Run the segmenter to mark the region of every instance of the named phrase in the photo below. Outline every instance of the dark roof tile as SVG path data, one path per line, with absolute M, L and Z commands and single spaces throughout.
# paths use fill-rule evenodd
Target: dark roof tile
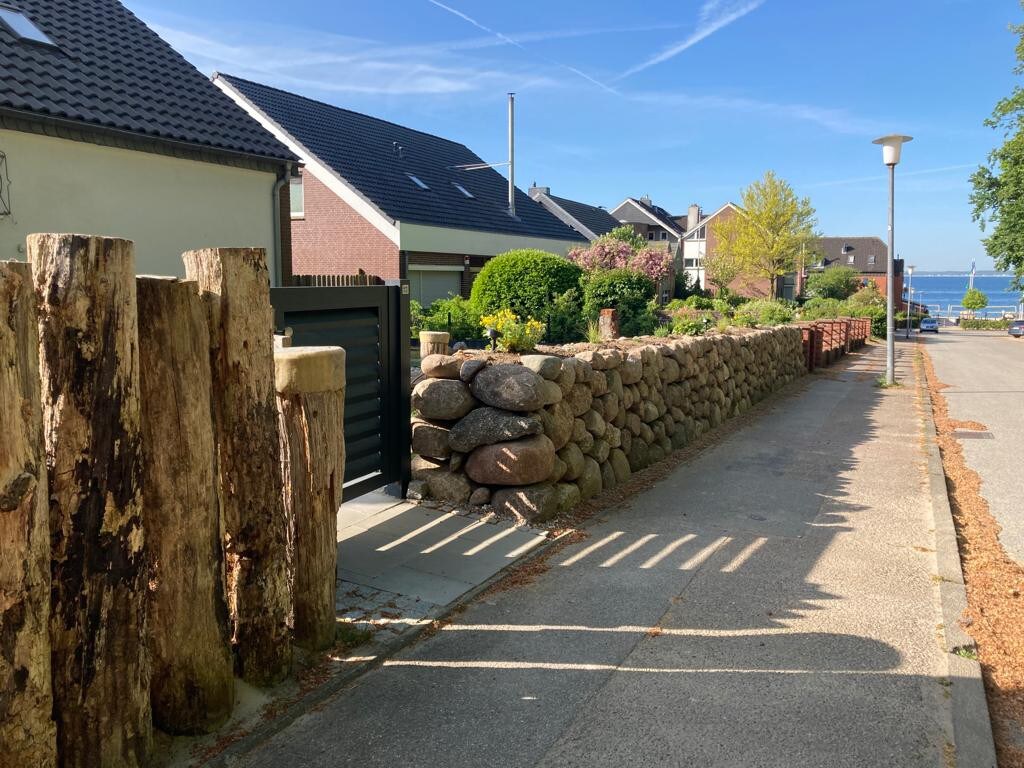
M 509 215 L 507 208 L 507 180 L 493 169 L 467 171 L 453 170 L 453 166 L 483 162 L 480 157 L 460 143 L 233 76 L 219 74 L 240 94 L 317 158 L 331 168 L 393 220 L 575 241 L 586 240 L 520 190 L 516 190 L 516 218 Z M 407 177 L 410 173 L 423 181 L 430 189 L 421 189 Z M 453 185 L 458 182 L 474 196 L 468 199 Z
M 598 236 L 606 234 L 620 225 L 619 221 L 603 208 L 552 195 L 547 196 L 558 205 L 567 213 L 582 224 L 588 229 Z
M 132 132 L 153 138 L 196 145 L 210 149 L 280 160 L 294 160 L 290 152 L 117 0 L 16 0 L 16 7 L 55 42 L 56 47 L 21 41 L 0 25 L 0 107 L 43 117 L 68 119 L 101 128 Z

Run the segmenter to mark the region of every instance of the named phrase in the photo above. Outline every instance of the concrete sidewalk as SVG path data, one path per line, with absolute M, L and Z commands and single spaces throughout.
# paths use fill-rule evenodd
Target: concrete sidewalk
M 933 513 L 927 478 L 922 416 L 915 387 L 881 390 L 874 385 L 884 360 L 882 347 L 873 346 L 847 366 L 812 376 L 802 391 L 778 400 L 761 416 L 620 507 L 609 509 L 588 530 L 589 538 L 555 553 L 534 582 L 480 598 L 443 630 L 400 653 L 235 763 L 247 766 L 576 766 L 948 766 L 955 760 L 951 701 L 956 688 L 942 644 Z M 901 350 L 900 377 L 910 384 L 910 347 Z

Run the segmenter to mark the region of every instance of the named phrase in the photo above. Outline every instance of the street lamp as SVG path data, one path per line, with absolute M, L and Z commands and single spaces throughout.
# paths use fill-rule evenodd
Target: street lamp
M 895 166 L 899 163 L 902 145 L 912 140 L 912 137 L 899 134 L 892 134 L 875 139 L 873 143 L 882 147 L 883 162 L 889 169 L 888 246 L 887 269 L 887 327 L 886 350 L 886 382 L 889 386 L 895 383 L 894 362 L 894 297 L 893 293 L 894 271 L 894 207 L 895 185 Z
M 911 322 L 912 308 L 913 304 L 912 299 L 913 295 L 912 278 L 914 270 L 914 265 L 907 265 L 908 285 L 908 298 L 906 310 L 907 319 L 906 328 L 906 339 L 910 339 Z

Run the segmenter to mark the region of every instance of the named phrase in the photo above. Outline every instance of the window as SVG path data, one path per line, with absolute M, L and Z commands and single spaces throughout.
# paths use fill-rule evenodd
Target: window
M 855 263 L 855 258 L 854 256 L 851 252 L 847 257 L 847 264 L 851 265 Z
M 647 232 L 649 241 L 653 241 L 655 238 L 655 234 L 653 230 Z
M 460 184 L 456 182 L 452 182 L 453 186 L 467 198 L 473 199 L 475 197 L 470 191 Z
M 876 259 L 875 255 L 869 255 L 868 258 L 868 263 L 869 265 L 873 265 L 876 263 Z
M 667 240 L 668 236 L 668 233 L 662 230 L 661 235 L 661 240 Z
M 416 176 L 410 173 L 406 173 L 407 177 L 418 187 L 423 190 L 429 190 L 428 185 L 421 180 Z
M 0 20 L 10 33 L 20 40 L 33 42 L 51 46 L 57 45 L 27 17 L 21 11 L 8 7 L 0 5 Z
M 706 240 L 706 225 L 702 225 L 697 231 L 696 239 L 701 240 Z
M 292 219 L 302 219 L 305 217 L 304 206 L 304 193 L 303 178 L 291 178 L 289 187 L 290 193 L 290 213 Z

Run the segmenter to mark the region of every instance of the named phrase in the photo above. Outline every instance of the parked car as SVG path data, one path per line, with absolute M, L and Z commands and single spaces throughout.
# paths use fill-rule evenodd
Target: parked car
M 1010 322 L 1007 330 L 1008 334 L 1017 338 L 1024 337 L 1024 320 L 1014 320 Z
M 928 317 L 925 317 L 920 320 L 919 329 L 919 333 L 930 332 L 939 333 L 939 325 L 937 319 Z

